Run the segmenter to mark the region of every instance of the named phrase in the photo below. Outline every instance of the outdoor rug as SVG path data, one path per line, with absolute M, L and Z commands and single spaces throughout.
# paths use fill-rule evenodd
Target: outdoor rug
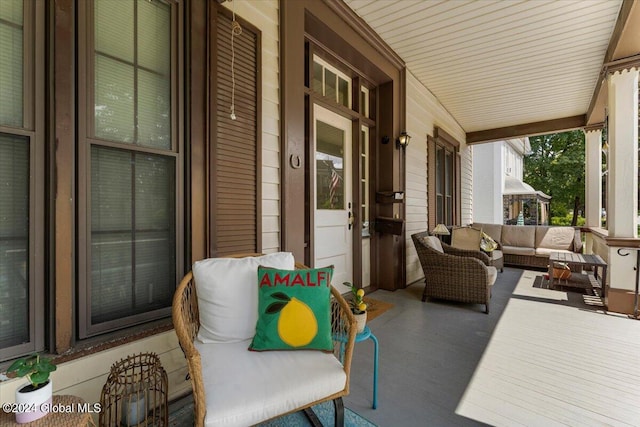
M 193 427 L 193 403 L 189 396 L 188 403 L 184 404 L 179 407 L 170 407 L 169 412 L 169 421 L 168 425 L 171 427 Z M 258 425 L 261 427 L 306 427 L 311 425 L 304 413 L 300 412 L 296 412 Z M 334 408 L 332 402 L 325 402 L 313 407 L 314 412 L 325 427 L 333 426 L 334 416 Z M 349 409 L 344 407 L 345 427 L 375 427 L 377 426 Z
M 379 316 L 394 306 L 392 303 L 390 303 L 378 300 L 365 296 L 364 300 L 367 305 L 367 322 L 368 322 Z
M 306 427 L 312 425 L 307 418 L 302 412 L 297 412 L 274 420 L 260 424 L 259 427 Z M 321 422 L 324 427 L 334 426 L 334 407 L 332 402 L 324 402 L 313 407 L 313 411 Z M 345 427 L 377 427 L 372 423 L 356 413 L 345 407 L 344 409 L 345 423 Z

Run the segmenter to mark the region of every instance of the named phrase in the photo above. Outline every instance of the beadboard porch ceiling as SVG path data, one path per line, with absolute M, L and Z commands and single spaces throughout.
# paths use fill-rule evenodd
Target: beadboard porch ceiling
M 405 62 L 409 71 L 435 95 L 467 133 L 522 125 L 585 115 L 596 92 L 605 58 L 616 59 L 607 52 L 612 36 L 617 37 L 616 24 L 623 4 L 621 0 L 346 0 L 346 4 L 370 26 Z

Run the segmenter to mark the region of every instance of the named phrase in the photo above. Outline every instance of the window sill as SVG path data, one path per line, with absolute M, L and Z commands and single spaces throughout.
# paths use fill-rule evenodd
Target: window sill
M 162 333 L 173 329 L 172 318 L 163 319 L 102 335 L 78 341 L 75 344 L 71 349 L 64 353 L 59 355 L 51 354 L 44 354 L 48 357 L 51 357 L 54 364 L 59 365 L 83 357 L 94 354 L 148 337 Z M 12 377 L 7 379 L 1 374 L 5 374 L 7 369 L 12 362 L 12 360 L 0 364 L 0 382 L 13 379 Z

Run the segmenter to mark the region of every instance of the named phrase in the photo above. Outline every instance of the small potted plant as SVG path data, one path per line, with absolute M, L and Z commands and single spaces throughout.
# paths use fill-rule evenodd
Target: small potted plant
M 344 285 L 351 287 L 352 297 L 349 301 L 350 307 L 356 319 L 357 325 L 357 332 L 362 333 L 366 325 L 367 315 L 367 305 L 364 301 L 364 297 L 365 293 L 363 289 L 355 287 L 354 285 L 348 282 L 344 282 Z
M 32 354 L 32 355 L 21 358 L 13 362 L 8 369 L 6 373 L 14 373 L 19 377 L 26 377 L 30 382 L 16 390 L 15 398 L 18 410 L 16 413 L 16 422 L 20 424 L 31 422 L 42 417 L 47 414 L 52 402 L 52 382 L 49 378 L 51 372 L 55 371 L 56 367 L 49 358 L 42 357 L 38 354 Z

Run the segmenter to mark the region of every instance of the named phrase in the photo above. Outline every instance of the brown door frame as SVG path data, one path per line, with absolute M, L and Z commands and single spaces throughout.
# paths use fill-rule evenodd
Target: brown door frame
M 309 117 L 304 113 L 309 107 L 308 66 L 301 66 L 309 56 L 305 43 L 311 41 L 377 86 L 386 85 L 386 90 L 377 89 L 377 120 L 371 148 L 371 191 L 404 190 L 404 181 L 399 170 L 401 151 L 395 148 L 395 139 L 405 125 L 404 63 L 346 4 L 337 0 L 303 0 L 292 2 L 281 1 L 281 112 L 282 158 L 281 249 L 293 252 L 296 258 L 311 262 L 311 222 L 309 218 L 309 202 L 305 191 L 308 187 L 309 166 L 301 167 L 298 158 L 309 163 Z M 388 289 L 397 289 L 405 286 L 405 242 L 404 233 L 400 236 L 382 235 L 378 233 L 372 240 L 372 285 Z M 404 219 L 405 213 L 404 207 L 397 203 L 389 207 L 374 203 L 375 197 L 370 197 L 372 220 L 384 213 L 390 216 Z M 389 136 L 392 143 L 382 146 L 377 136 Z M 382 118 L 386 118 L 384 124 L 379 123 Z

